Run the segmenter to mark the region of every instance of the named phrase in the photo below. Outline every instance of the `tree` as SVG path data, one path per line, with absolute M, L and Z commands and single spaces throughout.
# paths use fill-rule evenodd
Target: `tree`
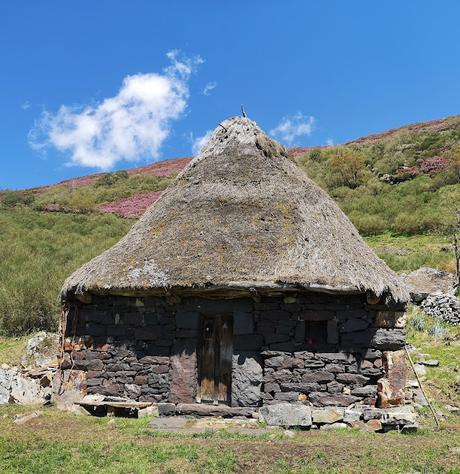
M 337 184 L 347 186 L 354 189 L 360 185 L 364 176 L 365 166 L 365 157 L 363 153 L 359 151 L 347 148 L 339 148 L 331 158 L 329 163 L 330 165 L 332 175 Z

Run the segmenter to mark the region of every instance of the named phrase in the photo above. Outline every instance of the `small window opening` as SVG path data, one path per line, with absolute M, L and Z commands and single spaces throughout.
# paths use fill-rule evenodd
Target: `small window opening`
M 328 326 L 327 321 L 310 321 L 306 320 L 305 323 L 305 344 L 309 345 L 326 344 L 328 337 Z

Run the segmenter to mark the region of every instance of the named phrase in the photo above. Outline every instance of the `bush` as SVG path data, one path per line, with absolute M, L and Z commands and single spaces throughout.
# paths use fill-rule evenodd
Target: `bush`
M 0 203 L 3 208 L 12 208 L 18 206 L 27 206 L 31 205 L 34 201 L 35 195 L 30 191 L 6 191 L 0 194 Z
M 315 149 L 311 151 L 309 157 L 312 161 L 320 161 L 321 157 L 321 150 L 317 149 Z
M 423 312 L 419 307 L 415 306 L 410 306 L 408 312 L 407 327 L 421 333 L 425 333 L 432 337 L 441 338 L 447 335 L 449 331 L 447 324 L 432 317 Z
M 112 186 L 116 183 L 121 180 L 124 180 L 129 178 L 129 173 L 125 170 L 122 170 L 111 173 L 108 173 L 104 174 L 98 178 L 95 182 L 95 186 L 98 187 L 103 186 L 107 187 Z

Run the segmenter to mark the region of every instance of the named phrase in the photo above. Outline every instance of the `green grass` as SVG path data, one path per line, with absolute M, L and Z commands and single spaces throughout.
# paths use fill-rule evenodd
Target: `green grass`
M 320 473 L 324 472 L 377 473 L 425 472 L 458 473 L 459 455 L 450 449 L 460 445 L 460 431 L 451 430 L 438 432 L 426 431 L 411 435 L 365 433 L 353 430 L 335 432 L 297 431 L 293 439 L 284 436 L 272 437 L 228 437 L 215 433 L 204 437 L 171 433 L 163 436 L 149 436 L 148 420 L 98 418 L 61 412 L 52 407 L 39 408 L 44 414 L 21 425 L 13 424 L 14 415 L 37 410 L 33 407 L 3 406 L 0 410 L 0 472 L 9 474 L 18 473 L 50 474 L 66 472 L 143 473 L 223 473 L 240 472 L 263 473 Z
M 424 385 L 431 400 L 433 400 L 440 411 L 448 415 L 444 405 L 449 404 L 460 406 L 460 395 L 456 383 L 460 386 L 460 327 L 456 327 L 437 321 L 426 315 L 415 306 L 410 306 L 408 313 L 408 342 L 416 348 L 418 353 L 425 354 L 424 359 L 435 359 L 439 361 L 439 367 L 427 367 L 426 381 Z M 454 415 L 453 421 L 460 424 L 459 415 Z M 421 357 L 414 355 L 414 363 Z
M 0 336 L 0 364 L 4 364 L 13 365 L 19 366 L 22 356 L 24 352 L 27 341 L 30 336 L 10 337 L 4 337 Z
M 109 214 L 105 215 L 82 215 L 41 213 L 27 209 L 0 210 L 0 227 L 2 231 L 0 250 L 0 335 L 20 335 L 27 334 L 37 329 L 55 329 L 59 316 L 58 294 L 63 281 L 69 274 L 91 258 L 99 254 L 119 240 L 127 231 L 132 223 Z
M 454 257 L 451 238 L 439 235 L 414 235 L 410 236 L 394 235 L 387 233 L 371 236 L 364 238 L 367 243 L 377 254 L 381 258 L 394 270 L 398 272 L 410 272 L 424 266 L 432 267 L 447 271 L 454 272 L 455 268 Z

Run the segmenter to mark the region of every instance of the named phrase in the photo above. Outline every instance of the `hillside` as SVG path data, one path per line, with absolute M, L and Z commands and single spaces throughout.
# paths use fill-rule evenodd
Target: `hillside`
M 293 148 L 289 152 L 310 177 L 329 192 L 379 255 L 396 271 L 409 271 L 426 264 L 453 271 L 454 267 L 450 235 L 454 221 L 454 208 L 460 206 L 460 115 L 400 128 L 358 139 L 345 144 L 331 147 Z M 28 190 L 0 192 L 0 222 L 2 233 L 0 250 L 0 334 L 21 334 L 37 328 L 51 328 L 55 326 L 58 312 L 57 293 L 65 277 L 80 265 L 117 241 L 150 204 L 156 200 L 191 158 L 178 158 L 124 171 L 94 174 Z

